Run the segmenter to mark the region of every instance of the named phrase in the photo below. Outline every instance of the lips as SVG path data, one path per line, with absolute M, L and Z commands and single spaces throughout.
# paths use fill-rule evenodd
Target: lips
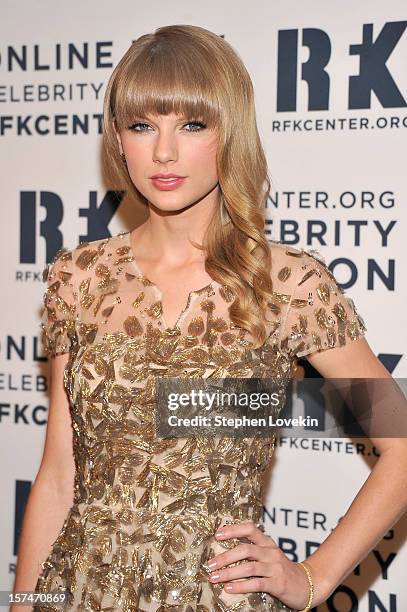
M 160 190 L 169 190 L 174 189 L 181 185 L 186 177 L 181 177 L 177 175 L 158 175 L 151 178 L 153 185 Z
M 168 180 L 173 179 L 186 178 L 172 173 L 170 173 L 166 174 L 162 173 L 158 174 L 157 174 L 151 177 L 153 179 Z

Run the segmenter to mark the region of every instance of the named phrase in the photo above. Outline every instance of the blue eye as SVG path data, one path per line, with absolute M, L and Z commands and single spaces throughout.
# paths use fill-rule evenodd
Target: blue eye
M 148 124 L 139 122 L 137 122 L 135 123 L 129 127 L 130 130 L 138 132 L 140 131 L 144 131 L 145 130 L 141 130 L 135 129 L 139 126 L 148 126 Z
M 206 124 L 200 121 L 192 121 L 185 125 L 194 125 L 199 127 L 199 129 L 198 130 L 194 129 L 192 130 L 187 130 L 190 131 L 201 131 L 201 129 L 205 129 L 206 128 Z
M 195 129 L 189 129 L 186 131 L 193 132 L 198 132 L 207 127 L 206 124 L 200 121 L 190 121 L 183 126 L 195 126 L 195 128 Z M 129 125 L 129 130 L 131 130 L 135 132 L 142 132 L 146 131 L 146 130 L 142 128 L 149 127 L 150 127 L 149 124 L 141 122 L 137 122 L 130 126 Z M 142 129 L 137 129 L 140 125 Z M 198 128 L 197 130 L 196 127 Z

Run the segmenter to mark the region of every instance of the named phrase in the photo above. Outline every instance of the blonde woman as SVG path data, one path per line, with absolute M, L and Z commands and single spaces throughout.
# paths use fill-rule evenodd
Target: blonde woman
M 155 436 L 154 399 L 156 377 L 293 377 L 298 357 L 304 356 L 325 377 L 390 377 L 363 337 L 366 329 L 351 299 L 345 295 L 324 263 L 309 252 L 268 241 L 264 234 L 265 204 L 270 189 L 266 161 L 257 130 L 251 80 L 239 56 L 223 38 L 195 25 L 170 25 L 136 39 L 111 75 L 105 96 L 104 129 L 106 161 L 117 180 L 149 213 L 146 221 L 131 231 L 59 251 L 48 271 L 43 321 L 45 347 L 51 361 L 52 384 L 44 457 L 30 494 L 21 538 L 15 590 L 30 589 L 43 593 L 59 590 L 67 592 L 66 609 L 148 611 L 307 610 L 322 603 L 390 528 L 406 507 L 405 475 L 407 456 L 405 440 L 375 439 L 382 456 L 341 522 L 315 552 L 302 562 L 289 559 L 262 527 L 262 476 L 274 452 L 275 437 L 219 438 L 192 436 L 186 439 Z

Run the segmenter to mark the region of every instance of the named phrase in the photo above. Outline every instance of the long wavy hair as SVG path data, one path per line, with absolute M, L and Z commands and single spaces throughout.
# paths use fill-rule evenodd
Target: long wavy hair
M 271 186 L 266 159 L 259 135 L 256 121 L 253 86 L 248 72 L 239 56 L 229 43 L 215 33 L 194 25 L 168 25 L 139 37 L 129 48 L 112 73 L 105 93 L 103 115 L 103 150 L 110 170 L 128 189 L 137 201 L 147 205 L 147 200 L 135 187 L 121 158 L 113 123 L 118 131 L 129 127 L 137 116 L 177 113 L 191 120 L 200 120 L 216 130 L 218 135 L 217 168 L 221 199 L 207 228 L 202 245 L 192 244 L 206 252 L 205 269 L 214 280 L 229 287 L 234 298 L 228 309 L 232 324 L 249 332 L 253 348 L 261 348 L 267 337 L 266 317 L 272 292 L 270 244 L 265 235 L 265 207 Z

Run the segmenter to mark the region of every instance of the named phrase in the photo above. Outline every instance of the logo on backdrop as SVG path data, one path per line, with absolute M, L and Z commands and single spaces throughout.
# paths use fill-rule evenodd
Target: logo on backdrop
M 305 28 L 301 31 L 297 29 L 279 30 L 278 35 L 278 75 L 277 112 L 297 111 L 297 87 L 299 78 L 308 84 L 308 110 L 329 110 L 331 79 L 328 66 L 332 55 L 332 45 L 328 33 L 323 30 L 315 28 Z M 407 21 L 386 23 L 374 40 L 373 24 L 363 24 L 362 43 L 349 44 L 349 55 L 359 56 L 360 64 L 359 74 L 350 76 L 348 84 L 348 109 L 371 109 L 372 92 L 376 96 L 383 108 L 404 108 L 407 104 L 387 64 L 407 26 Z M 299 75 L 297 65 L 300 32 L 302 33 L 301 45 L 309 49 L 309 59 L 302 63 Z
M 57 251 L 65 246 L 61 225 L 64 218 L 64 204 L 58 193 L 45 191 L 40 192 L 32 191 L 22 191 L 20 197 L 20 264 L 33 264 L 42 259 L 38 254 L 38 246 L 37 241 L 39 237 L 45 240 L 46 263 L 51 262 Z M 98 201 L 98 195 L 96 191 L 90 191 L 87 204 L 78 209 L 78 216 L 86 219 L 87 227 L 87 232 L 79 237 L 78 242 L 84 242 L 96 240 L 110 236 L 108 226 L 125 195 L 125 191 L 107 191 L 102 200 Z M 41 208 L 45 209 L 45 217 L 42 221 L 38 221 Z
M 23 43 L 20 47 L 8 45 L 0 56 L 0 65 L 3 70 L 8 72 L 19 71 L 27 72 L 31 70 L 36 71 L 73 70 L 94 68 L 99 69 L 113 68 L 112 54 L 113 41 L 87 41 L 80 44 L 71 42 L 65 43 L 57 43 L 53 46 L 47 46 L 46 52 L 39 44 L 29 45 Z

